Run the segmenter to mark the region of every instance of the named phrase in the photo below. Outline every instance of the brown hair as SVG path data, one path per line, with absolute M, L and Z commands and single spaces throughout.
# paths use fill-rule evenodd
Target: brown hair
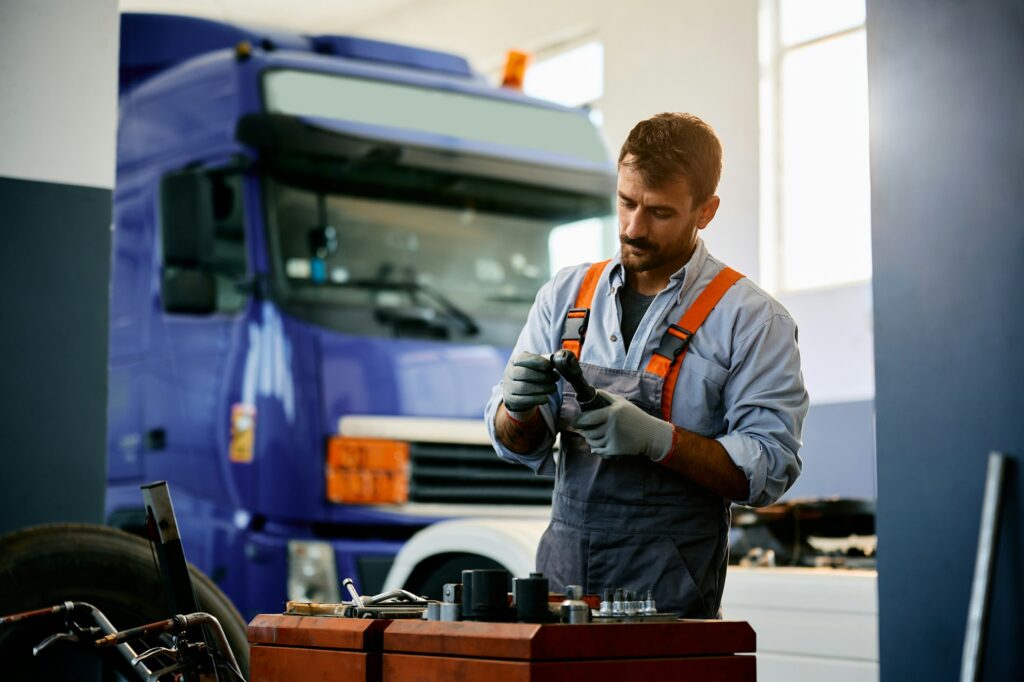
M 635 125 L 628 135 L 621 149 L 618 164 L 637 171 L 645 183 L 656 186 L 681 175 L 688 180 L 693 196 L 694 205 L 701 204 L 714 194 L 720 178 L 722 167 L 722 149 L 720 141 L 712 127 L 696 116 L 685 113 L 660 113 Z M 624 162 L 627 156 L 631 156 L 628 162 Z

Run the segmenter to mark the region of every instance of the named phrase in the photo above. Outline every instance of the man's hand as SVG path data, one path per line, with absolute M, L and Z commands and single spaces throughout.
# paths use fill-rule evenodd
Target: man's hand
M 619 455 L 644 455 L 655 461 L 661 461 L 673 449 L 674 427 L 670 423 L 650 415 L 623 397 L 598 390 L 597 393 L 609 402 L 608 406 L 595 410 L 584 412 L 573 422 L 572 428 L 584 436 L 594 453 L 604 458 Z
M 524 350 L 516 355 L 506 369 L 502 384 L 504 408 L 514 420 L 522 422 L 530 420 L 535 414 L 537 407 L 548 402 L 548 396 L 557 390 L 558 376 L 548 358 Z

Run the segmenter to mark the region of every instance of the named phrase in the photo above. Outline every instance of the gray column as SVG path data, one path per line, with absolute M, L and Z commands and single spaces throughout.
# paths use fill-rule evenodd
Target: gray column
M 1017 0 L 868 0 L 867 26 L 872 140 L 872 176 L 881 665 L 882 680 L 957 680 L 978 536 L 987 456 L 992 449 L 1006 451 L 1019 460 L 1024 451 L 1024 209 L 1024 4 Z M 1022 469 L 1018 464 L 1007 482 L 998 552 L 984 680 L 1018 679 L 1024 667 L 1024 620 Z

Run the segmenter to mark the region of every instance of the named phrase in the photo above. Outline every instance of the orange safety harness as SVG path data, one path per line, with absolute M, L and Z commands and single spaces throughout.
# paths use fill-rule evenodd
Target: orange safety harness
M 663 419 L 670 421 L 676 383 L 690 340 L 725 294 L 743 275 L 727 266 L 709 283 L 676 324 L 670 324 L 644 371 L 663 378 L 662 402 L 661 409 Z M 600 276 L 610 260 L 592 264 L 583 279 L 573 308 L 567 313 L 562 336 L 562 347 L 572 352 L 579 358 L 589 324 L 590 310 Z

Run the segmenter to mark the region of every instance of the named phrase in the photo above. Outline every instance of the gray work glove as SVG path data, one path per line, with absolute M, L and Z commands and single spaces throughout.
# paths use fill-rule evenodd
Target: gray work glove
M 559 378 L 549 358 L 526 351 L 517 354 L 507 366 L 504 375 L 502 385 L 504 407 L 511 417 L 519 421 L 524 421 L 531 417 L 535 408 L 548 402 L 548 396 L 556 391 Z
M 623 397 L 598 390 L 598 394 L 607 400 L 610 404 L 599 409 L 582 412 L 572 424 L 572 428 L 584 436 L 593 452 L 603 458 L 621 455 L 640 455 L 648 457 L 654 461 L 660 461 L 668 455 L 674 440 L 674 426 L 668 422 L 650 415 Z

